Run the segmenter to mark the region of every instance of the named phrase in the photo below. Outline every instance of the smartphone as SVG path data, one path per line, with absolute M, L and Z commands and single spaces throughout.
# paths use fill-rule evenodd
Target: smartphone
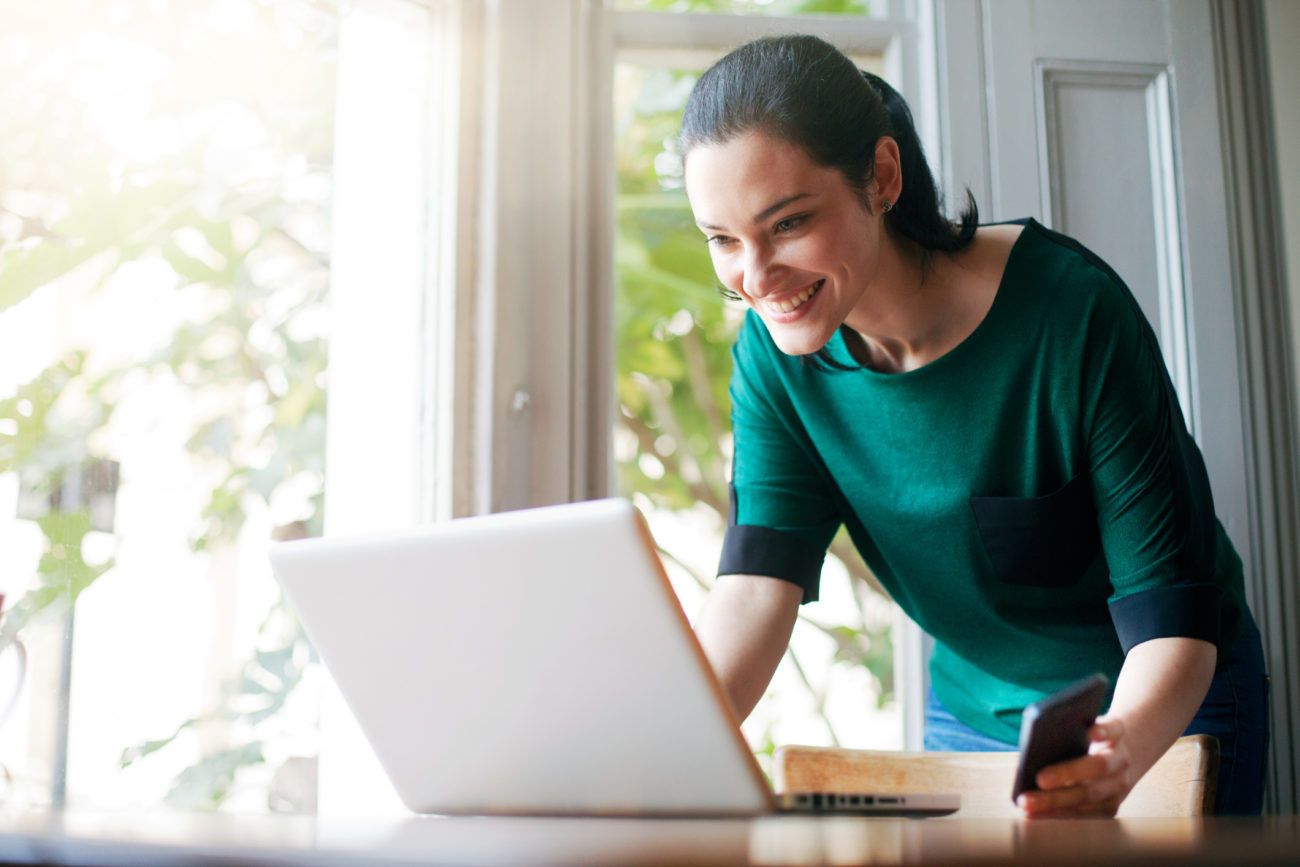
M 1019 762 L 1012 794 L 1013 803 L 1024 792 L 1038 789 L 1035 777 L 1044 767 L 1087 754 L 1089 746 L 1087 732 L 1098 714 L 1107 690 L 1108 680 L 1105 675 L 1098 673 L 1076 682 L 1056 693 L 1026 707 L 1022 717 L 1019 747 Z

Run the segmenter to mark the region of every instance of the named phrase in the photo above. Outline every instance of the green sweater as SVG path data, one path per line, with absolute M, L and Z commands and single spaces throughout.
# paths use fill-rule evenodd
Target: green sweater
M 1187 635 L 1230 647 L 1239 633 L 1245 608 L 1241 562 L 1215 516 L 1203 460 L 1186 428 L 1154 335 L 1130 292 L 1106 264 L 1072 240 L 1030 221 L 1015 244 L 991 309 L 972 334 L 947 354 L 912 372 L 885 374 L 866 369 L 840 371 L 780 352 L 757 315 L 750 310 L 733 351 L 731 394 L 735 446 L 731 515 L 718 574 L 766 574 L 803 585 L 805 602 L 815 600 L 825 548 L 842 524 L 877 578 L 903 610 L 936 640 L 930 678 L 937 697 L 958 720 L 988 735 L 1014 744 L 1024 706 L 1095 670 L 1116 678 L 1127 649 L 1150 638 Z M 836 362 L 857 367 L 839 333 L 826 347 Z

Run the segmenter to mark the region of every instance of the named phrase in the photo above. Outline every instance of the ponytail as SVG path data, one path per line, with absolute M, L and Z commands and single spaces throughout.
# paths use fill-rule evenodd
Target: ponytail
M 924 250 L 954 252 L 963 248 L 973 239 L 978 223 L 978 210 L 972 194 L 967 189 L 967 205 L 956 225 L 948 221 L 940 209 L 940 198 L 937 187 L 926 160 L 908 106 L 899 93 L 883 79 L 863 70 L 862 75 L 882 101 L 889 117 L 890 135 L 898 145 L 903 176 L 900 197 L 885 217 L 887 223 L 899 234 L 915 242 Z

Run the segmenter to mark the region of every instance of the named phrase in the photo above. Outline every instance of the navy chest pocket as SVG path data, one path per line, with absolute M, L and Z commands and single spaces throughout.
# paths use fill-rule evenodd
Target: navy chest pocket
M 1082 472 L 1057 491 L 1042 497 L 996 497 L 970 496 L 969 501 L 983 545 L 999 578 L 1007 584 L 1041 587 L 1069 587 L 1079 582 L 1102 550 L 1088 473 Z

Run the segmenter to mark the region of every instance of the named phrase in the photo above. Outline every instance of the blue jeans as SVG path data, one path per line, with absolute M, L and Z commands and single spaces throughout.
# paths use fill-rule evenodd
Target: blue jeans
M 1231 651 L 1220 656 L 1207 696 L 1184 734 L 1210 734 L 1219 740 L 1220 758 L 1214 811 L 1216 815 L 1258 815 L 1262 809 L 1268 742 L 1269 695 L 1260 635 L 1253 619 L 1249 615 L 1240 638 Z M 1017 747 L 978 732 L 955 719 L 941 704 L 931 689 L 925 710 L 924 749 L 945 751 L 1015 751 Z

